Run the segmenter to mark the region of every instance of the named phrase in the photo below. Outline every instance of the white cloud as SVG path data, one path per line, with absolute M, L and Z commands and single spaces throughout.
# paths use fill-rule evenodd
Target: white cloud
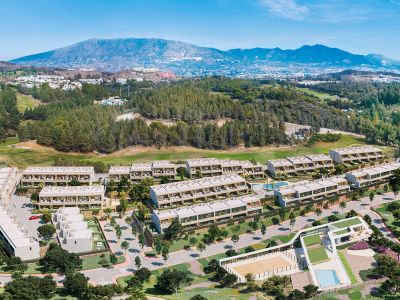
M 271 14 L 282 18 L 294 20 L 302 20 L 307 16 L 309 12 L 309 8 L 303 5 L 298 4 L 295 0 L 260 0 L 260 4 L 268 9 Z

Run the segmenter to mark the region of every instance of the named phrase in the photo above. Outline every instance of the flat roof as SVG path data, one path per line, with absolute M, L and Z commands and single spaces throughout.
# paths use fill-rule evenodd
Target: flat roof
M 347 147 L 334 149 L 331 150 L 341 154 L 352 154 L 359 153 L 378 152 L 382 152 L 382 150 L 380 148 L 372 146 L 355 146 L 351 147 Z
M 100 185 L 100 186 L 93 185 L 91 186 L 46 186 L 40 191 L 39 195 L 40 197 L 61 196 L 80 196 L 99 195 L 103 195 L 105 191 L 104 186 Z
M 135 163 L 137 164 L 132 164 L 130 170 L 131 171 L 151 171 L 152 169 L 152 164 L 150 163 Z
M 113 175 L 114 174 L 127 174 L 129 175 L 131 167 L 129 166 L 111 166 L 109 170 L 109 174 Z
M 175 164 L 169 161 L 165 160 L 156 160 L 158 161 L 153 161 L 152 164 L 152 168 L 175 168 L 176 166 Z
M 212 177 L 207 177 L 199 179 L 177 182 L 169 183 L 152 186 L 150 188 L 158 195 L 164 195 L 174 193 L 189 191 L 207 188 L 215 186 L 221 186 L 236 183 L 244 183 L 247 181 L 240 176 L 236 174 L 231 174 L 229 175 L 224 175 Z
M 269 160 L 268 162 L 274 166 L 276 167 L 283 166 L 292 166 L 293 164 L 292 162 L 286 159 L 279 159 L 275 160 Z
M 323 154 L 313 154 L 309 155 L 306 155 L 306 157 L 313 161 L 332 161 L 332 159 L 329 155 Z
M 307 157 L 305 156 L 298 156 L 294 157 L 287 157 L 287 161 L 288 160 L 294 164 L 298 164 L 309 163 L 313 162 Z
M 93 174 L 94 172 L 94 167 L 90 166 L 64 166 L 56 167 L 58 166 L 46 167 L 36 167 L 32 166 L 27 168 L 23 171 L 23 174 Z
M 187 163 L 192 167 L 200 166 L 217 165 L 221 165 L 222 163 L 220 159 L 214 158 L 195 158 L 193 159 L 187 159 L 186 162 Z

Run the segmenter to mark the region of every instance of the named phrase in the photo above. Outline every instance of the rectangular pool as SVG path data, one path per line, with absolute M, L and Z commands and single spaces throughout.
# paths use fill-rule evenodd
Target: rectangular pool
M 335 270 L 315 270 L 315 274 L 317 278 L 319 285 L 321 288 L 325 288 L 338 285 L 340 284 L 340 281 L 337 274 Z

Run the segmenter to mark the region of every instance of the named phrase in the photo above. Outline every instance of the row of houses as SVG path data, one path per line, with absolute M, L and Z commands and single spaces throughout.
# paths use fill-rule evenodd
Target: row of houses
M 197 159 L 190 159 L 186 160 L 185 164 L 175 164 L 169 161 L 156 161 L 149 163 L 137 163 L 130 166 L 112 166 L 109 171 L 109 178 L 116 182 L 120 181 L 123 177 L 127 177 L 133 182 L 139 182 L 146 178 L 152 178 L 155 180 L 159 180 L 164 177 L 174 180 L 179 167 L 184 167 L 188 176 L 191 178 L 206 176 L 216 176 L 234 174 L 256 178 L 261 178 L 265 176 L 266 167 L 259 164 L 255 164 L 249 161 L 229 160 L 222 160 L 215 158 L 201 158 Z
M 194 228 L 200 226 L 205 226 L 213 224 L 213 223 L 226 221 L 261 213 L 262 211 L 262 205 L 260 199 L 253 195 L 244 195 L 246 196 L 229 198 L 223 200 L 197 204 L 189 206 L 166 210 L 154 210 L 152 216 L 152 221 L 156 229 L 160 233 L 165 229 L 170 226 L 174 219 L 178 219 L 183 228 Z
M 349 147 L 330 150 L 329 155 L 321 154 L 292 157 L 288 157 L 284 159 L 271 160 L 267 162 L 267 167 L 270 174 L 275 177 L 292 176 L 294 175 L 307 174 L 320 171 L 323 169 L 330 171 L 334 168 L 334 163 L 339 164 L 339 163 L 350 164 L 359 164 L 372 162 L 381 160 L 385 157 L 381 149 L 373 146 L 360 146 L 356 147 Z
M 400 169 L 400 162 L 394 162 L 392 163 L 388 163 L 377 166 L 365 168 L 347 173 L 344 176 L 332 177 L 310 181 L 300 182 L 296 184 L 280 187 L 274 191 L 274 193 L 280 206 L 285 207 L 290 207 L 298 205 L 306 205 L 325 198 L 336 196 L 340 196 L 349 192 L 351 188 L 362 188 L 366 186 L 376 185 L 385 182 L 392 176 L 394 171 Z
M 18 169 L 16 168 L 11 168 L 8 167 L 4 168 L 0 168 L 0 202 L 4 203 L 8 203 L 11 196 L 14 192 L 19 181 L 19 176 Z

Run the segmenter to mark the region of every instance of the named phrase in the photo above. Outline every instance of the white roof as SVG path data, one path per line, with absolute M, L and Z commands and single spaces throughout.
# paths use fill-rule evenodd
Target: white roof
M 310 159 L 310 160 L 315 162 L 316 161 L 332 161 L 332 159 L 329 155 L 323 154 L 315 154 L 313 155 L 306 155 L 306 157 Z
M 94 186 L 47 186 L 43 187 L 43 188 L 39 194 L 40 197 L 61 196 L 79 196 L 100 195 L 104 195 L 105 189 L 104 191 L 104 186 L 100 185 L 101 186 L 96 186 L 92 185 Z
M 45 174 L 43 175 L 50 174 L 93 174 L 94 172 L 94 167 L 90 166 L 72 166 L 70 167 L 66 166 L 56 167 L 52 166 L 54 167 L 30 167 L 26 168 L 23 172 L 23 174 Z
M 157 195 L 164 195 L 174 193 L 189 191 L 217 186 L 221 186 L 236 183 L 241 183 L 245 184 L 246 180 L 240 176 L 235 174 L 229 175 L 224 175 L 212 177 L 208 177 L 199 179 L 178 182 L 163 184 L 150 187 Z
M 363 153 L 378 152 L 382 152 L 382 150 L 376 147 L 372 146 L 352 146 L 354 147 L 349 147 L 334 149 L 331 150 L 334 151 L 335 151 L 340 154 L 350 154 Z
M 288 157 L 287 160 L 288 160 L 294 164 L 304 164 L 313 162 L 307 157 L 305 156 L 298 156 L 296 157 Z
M 114 174 L 124 174 L 129 175 L 131 166 L 111 166 L 109 170 L 109 174 L 113 175 Z
M 285 166 L 292 166 L 293 164 L 292 162 L 286 159 L 279 159 L 275 160 L 269 160 L 268 162 L 274 166 L 276 167 Z
M 152 169 L 152 164 L 150 163 L 138 163 L 136 164 L 132 164 L 131 169 L 129 170 L 134 171 L 151 171 Z
M 177 166 L 169 161 L 159 160 L 157 161 L 153 161 L 152 164 L 152 168 L 174 168 Z
M 203 166 L 214 165 L 220 165 L 222 164 L 221 160 L 220 160 L 216 158 L 197 158 L 193 159 L 187 159 L 186 161 L 189 165 L 191 167 Z

